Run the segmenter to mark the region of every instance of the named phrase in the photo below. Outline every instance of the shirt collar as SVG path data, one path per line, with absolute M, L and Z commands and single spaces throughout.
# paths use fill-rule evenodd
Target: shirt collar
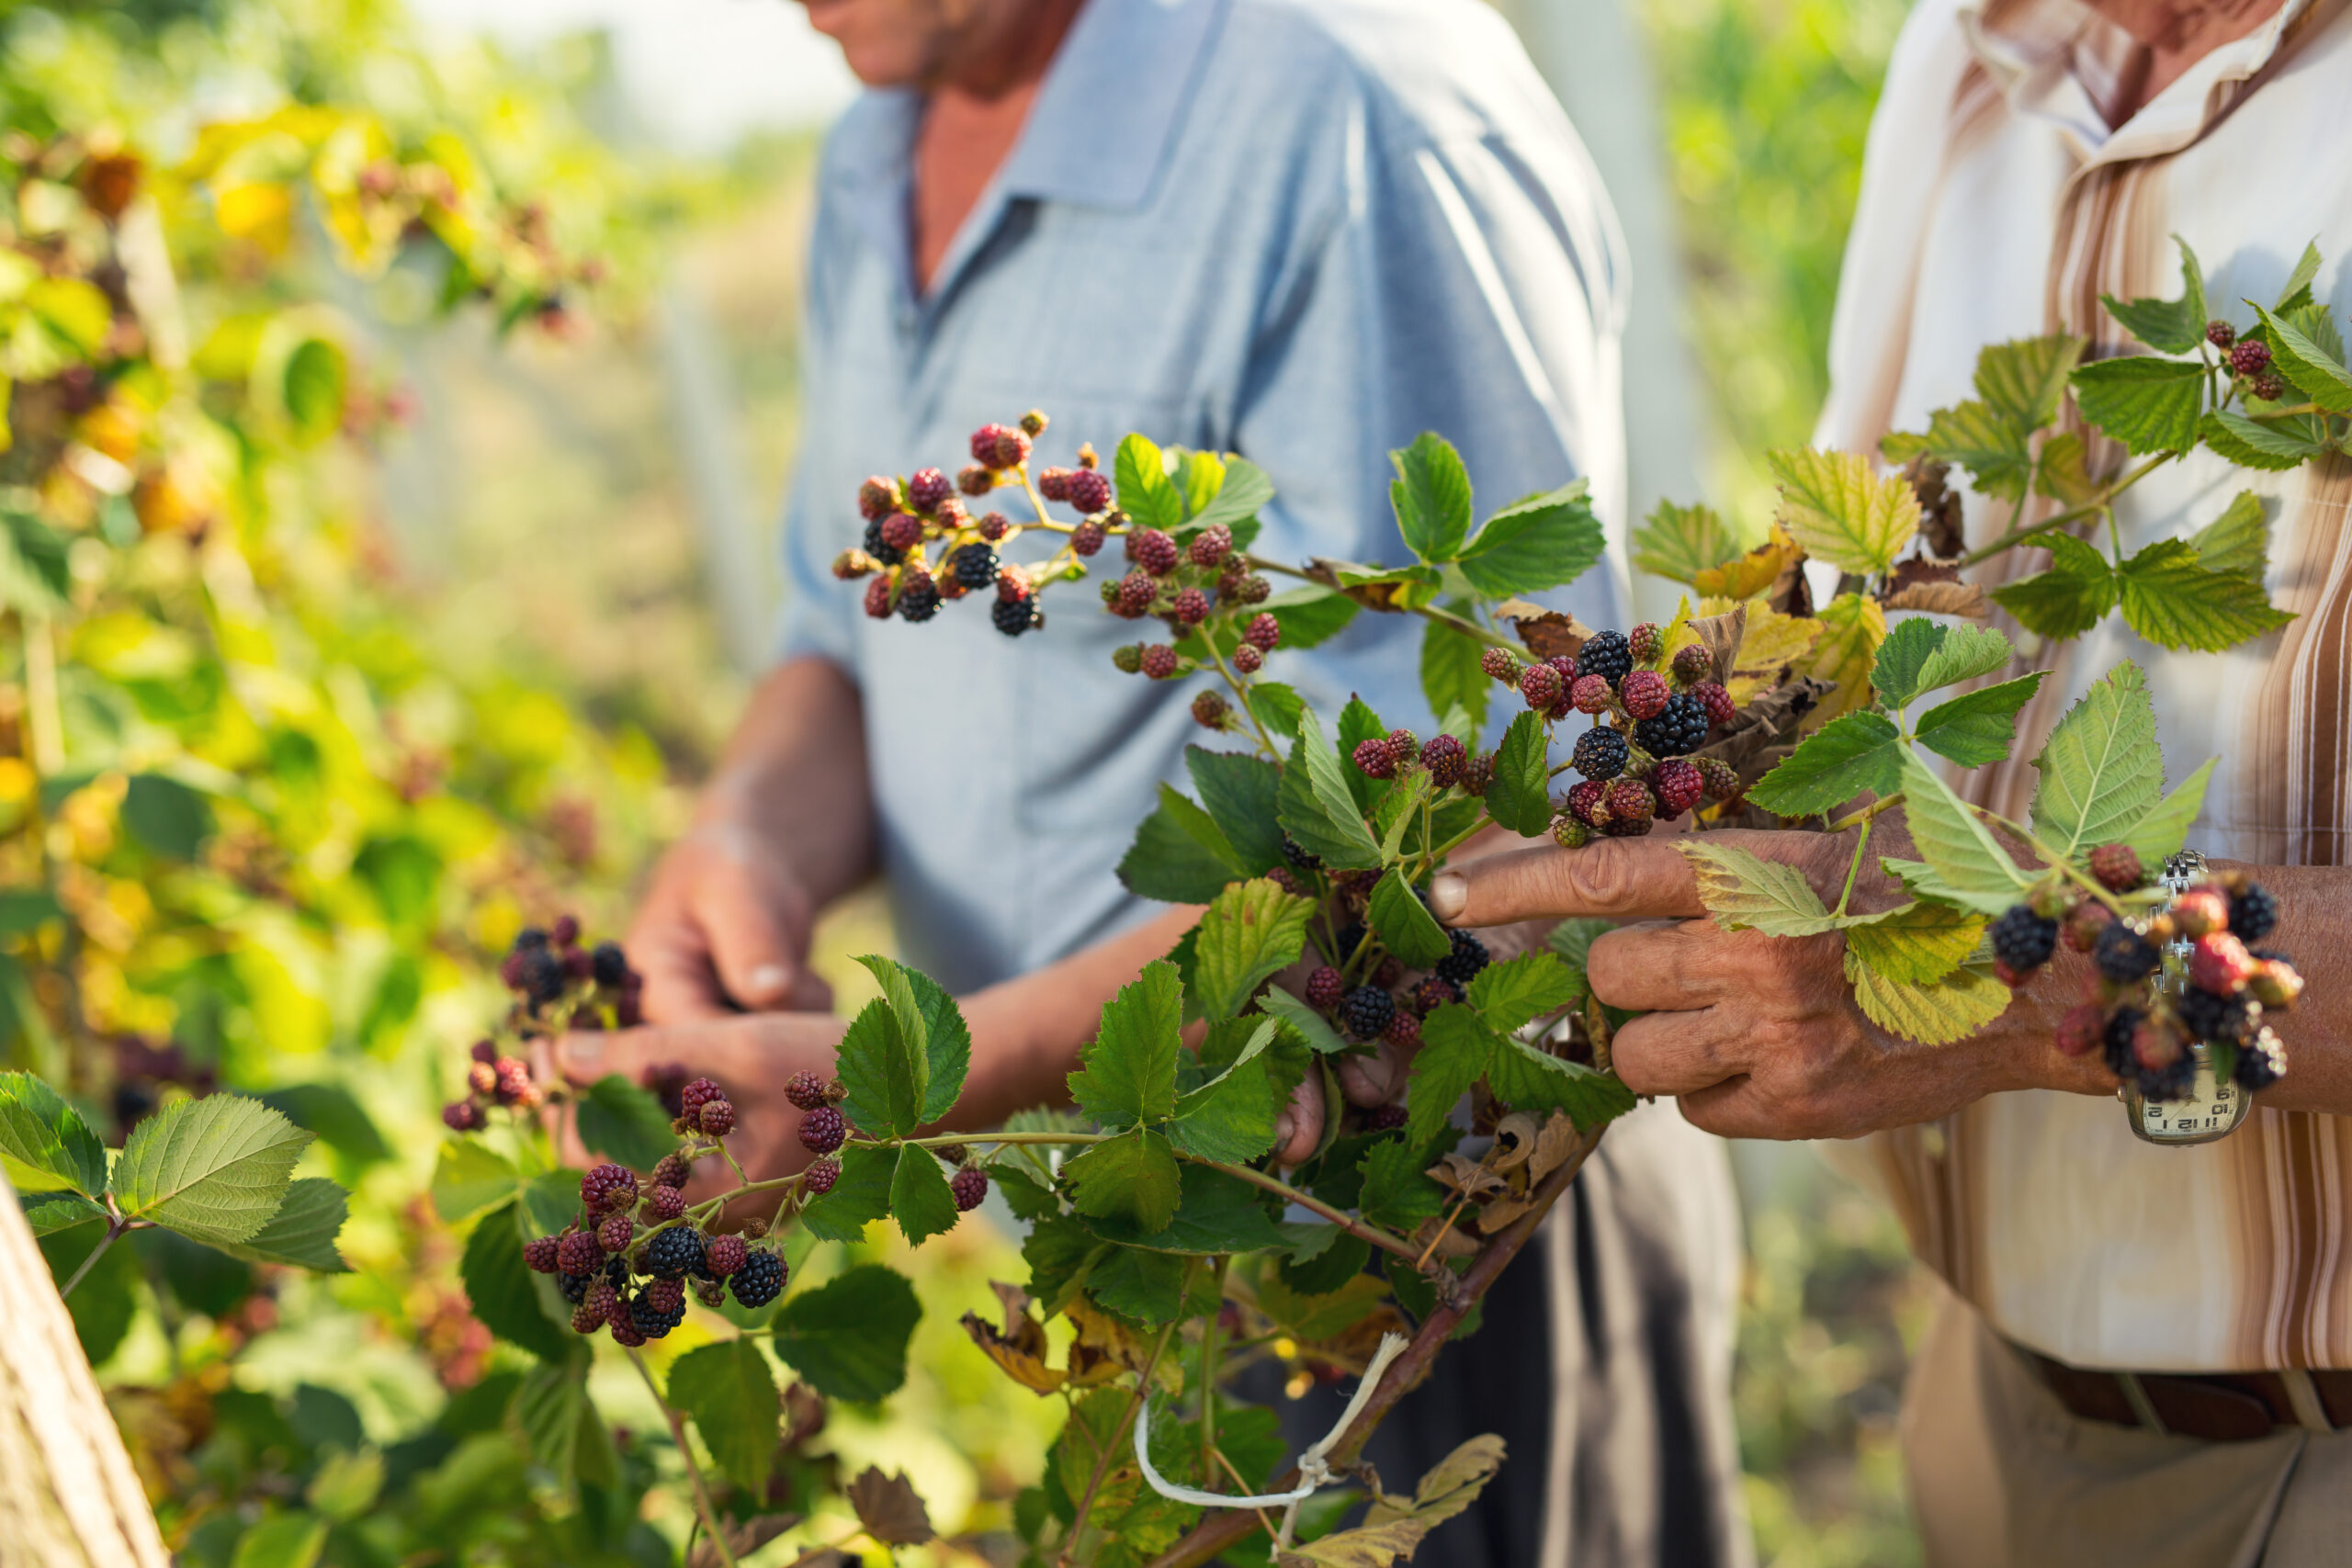
M 1132 209 L 1146 200 L 1177 131 L 1204 53 L 1228 0 L 1089 0 L 1049 68 L 1019 140 L 997 180 L 1003 196 Z

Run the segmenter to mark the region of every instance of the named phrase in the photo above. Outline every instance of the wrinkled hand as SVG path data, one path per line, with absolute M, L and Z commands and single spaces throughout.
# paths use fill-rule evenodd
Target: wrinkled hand
M 1614 1035 L 1613 1068 L 1639 1094 L 1679 1096 L 1686 1119 L 1720 1135 L 1781 1139 L 1847 1136 L 1934 1119 L 1991 1092 L 2034 1087 L 2110 1094 L 2115 1081 L 2095 1062 L 2064 1058 L 2052 1043 L 2056 1017 L 2081 992 L 2079 960 L 2067 953 L 1979 1035 L 1943 1046 L 1923 1046 L 1885 1033 L 1859 1012 L 1844 982 L 1841 935 L 1791 939 L 1722 931 L 1704 916 L 1693 871 L 1668 837 L 1601 840 L 1576 852 L 1548 846 L 1478 861 L 1439 875 L 1431 889 L 1431 908 L 1450 925 L 1476 927 L 1538 917 L 1600 917 L 1632 922 L 1596 940 L 1588 959 L 1593 993 L 1610 1005 L 1644 1013 Z M 1727 832 L 1713 838 L 1802 870 L 1826 902 L 1836 902 L 1853 849 L 1851 836 L 1793 832 Z M 1894 901 L 1884 879 L 1873 878 L 1865 909 Z M 1874 851 L 1900 833 L 1883 818 Z
M 812 903 L 788 863 L 756 834 L 741 826 L 717 822 L 697 828 L 672 846 L 662 860 L 625 943 L 632 964 L 645 977 L 643 1002 L 646 1019 L 660 1025 L 729 1017 L 741 1011 L 829 1010 L 831 988 L 808 968 L 806 959 L 814 914 Z
M 567 1034 L 553 1043 L 545 1065 L 582 1090 L 605 1075 L 617 1073 L 633 1083 L 642 1083 L 648 1070 L 677 1064 L 724 1087 L 737 1111 L 736 1129 L 724 1143 L 752 1180 L 791 1175 L 812 1158 L 796 1135 L 802 1113 L 784 1097 L 785 1085 L 796 1071 L 806 1070 L 830 1080 L 846 1023 L 828 1014 L 779 1013 L 729 1017 L 698 1023 Z M 689 1197 L 699 1201 L 734 1184 L 721 1159 L 698 1160 Z M 595 1163 L 581 1145 L 571 1115 L 564 1115 L 560 1137 L 564 1161 L 579 1167 Z

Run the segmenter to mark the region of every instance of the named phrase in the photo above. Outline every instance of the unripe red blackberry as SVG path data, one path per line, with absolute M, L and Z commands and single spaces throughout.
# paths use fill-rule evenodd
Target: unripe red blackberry
M 1698 701 L 1711 726 L 1730 724 L 1736 719 L 1736 706 L 1725 687 L 1710 681 L 1694 683 L 1688 694 Z
M 1245 675 L 1253 674 L 1261 669 L 1263 664 L 1263 656 L 1256 647 L 1245 642 L 1237 646 L 1231 657 L 1233 666 L 1237 672 Z
M 1589 827 L 1605 827 L 1609 819 L 1606 804 L 1607 785 L 1605 782 L 1588 779 L 1573 784 L 1566 792 L 1563 802 L 1566 812 Z
M 842 581 L 857 581 L 868 577 L 881 567 L 881 563 L 862 549 L 851 548 L 840 552 L 834 558 L 830 569 L 832 576 Z
M 2215 319 L 2208 322 L 2204 330 L 2204 335 L 2207 342 L 2217 348 L 2225 350 L 2231 347 L 2235 339 L 2235 330 L 2226 320 Z
M 1705 782 L 1698 768 L 1687 760 L 1679 758 L 1661 761 L 1650 773 L 1648 781 L 1657 799 L 1661 815 L 1670 818 L 1694 808 L 1705 796 Z
M 1154 680 L 1165 680 L 1174 677 L 1179 671 L 1179 660 L 1174 649 L 1166 645 L 1149 645 L 1143 649 L 1140 658 L 1140 667 L 1143 673 Z
M 985 1199 L 989 1187 L 989 1179 L 984 1171 L 974 1166 L 965 1166 L 955 1172 L 948 1184 L 958 1213 L 965 1213 L 978 1207 Z
M 1000 542 L 1012 533 L 1012 523 L 1002 512 L 991 511 L 983 515 L 976 525 L 983 539 L 992 544 Z
M 859 512 L 867 522 L 877 521 L 888 515 L 898 506 L 897 487 L 893 481 L 880 476 L 872 476 L 862 482 L 859 492 Z
M 453 1132 L 469 1133 L 480 1130 L 487 1120 L 480 1105 L 470 1100 L 461 1100 L 444 1105 L 442 1115 L 445 1124 Z
M 786 1081 L 785 1091 L 787 1100 L 797 1109 L 809 1111 L 828 1102 L 824 1081 L 812 1072 L 802 1070 L 793 1074 Z
M 597 1242 L 606 1252 L 615 1253 L 625 1251 L 629 1245 L 634 1234 L 634 1223 L 628 1213 L 614 1213 L 598 1221 L 595 1231 Z
M 1411 999 L 1416 1010 L 1424 1016 L 1437 1008 L 1461 999 L 1461 991 L 1453 983 L 1438 976 L 1431 975 L 1423 978 L 1413 989 Z
M 704 1261 L 704 1271 L 714 1279 L 722 1280 L 731 1275 L 742 1266 L 748 1255 L 748 1246 L 741 1235 L 719 1235 L 709 1240 Z
M 2055 1034 L 2055 1043 L 2062 1054 L 2071 1057 L 2084 1056 L 2098 1049 L 2102 1041 L 2107 1021 L 2105 1010 L 2096 1002 L 2085 1002 L 2069 1010 L 2061 1021 Z
M 582 1178 L 581 1195 L 583 1208 L 592 1215 L 616 1209 L 625 1210 L 634 1205 L 639 1191 L 636 1175 L 625 1167 L 606 1162 L 594 1168 Z
M 1140 570 L 1134 570 L 1127 573 L 1119 582 L 1117 590 L 1119 606 L 1132 615 L 1140 615 L 1148 611 L 1159 594 L 1159 585 L 1149 575 Z
M 1091 516 L 1102 513 L 1109 507 L 1112 498 L 1111 481 L 1096 468 L 1082 468 L 1070 473 L 1067 482 L 1068 501 L 1082 514 Z
M 1628 759 L 1629 744 L 1622 732 L 1604 727 L 1597 727 L 1578 736 L 1572 753 L 1572 764 L 1586 779 L 1605 782 L 1617 777 L 1623 772 Z
M 571 1326 L 575 1333 L 591 1336 L 605 1325 L 605 1312 L 599 1306 L 584 1302 L 574 1309 L 570 1321 Z
M 1180 558 L 1177 546 L 1169 535 L 1156 528 L 1143 528 L 1127 535 L 1128 554 L 1137 566 L 1154 577 L 1163 577 L 1175 570 Z
M 1262 651 L 1272 651 L 1279 643 L 1282 633 L 1281 623 L 1273 614 L 1261 612 L 1252 616 L 1243 629 L 1242 636 L 1246 642 Z
M 922 538 L 922 524 L 919 518 L 899 512 L 885 519 L 881 528 L 882 541 L 892 549 L 902 551 L 914 547 Z
M 1338 1004 L 1343 990 L 1343 979 L 1339 969 L 1324 964 L 1312 971 L 1304 985 L 1305 998 L 1310 1006 L 1319 1010 L 1327 1010 Z
M 622 1305 L 618 1286 L 610 1278 L 598 1278 L 589 1284 L 580 1304 L 584 1308 L 593 1309 L 598 1324 L 616 1320 Z
M 680 1116 L 691 1123 L 697 1120 L 702 1108 L 712 1101 L 727 1098 L 726 1090 L 715 1080 L 707 1077 L 697 1077 L 685 1083 L 679 1091 Z
M 1409 1011 L 1397 1010 L 1383 1032 L 1383 1038 L 1403 1050 L 1409 1051 L 1418 1048 L 1420 1042 L 1420 1023 L 1419 1018 Z
M 2092 876 L 2109 891 L 2119 893 L 2132 891 L 2144 882 L 2144 871 L 2136 851 L 2129 844 L 2114 843 L 2098 846 L 2089 852 L 2088 864 Z
M 2262 941 L 2275 929 L 2280 910 L 2276 897 L 2260 885 L 2248 883 L 2229 897 L 2229 929 L 2232 934 L 2249 943 Z
M 2168 912 L 2175 929 L 2183 936 L 2194 940 L 2209 933 L 2231 929 L 2229 902 L 2225 890 L 2209 884 L 2189 889 L 2174 901 Z
M 1629 672 L 1621 683 L 1619 696 L 1630 716 L 1637 720 L 1651 718 L 1664 709 L 1672 694 L 1665 679 L 1655 671 L 1643 669 Z M 1580 688 L 1589 677 L 1580 678 L 1577 683 Z
M 1462 741 L 1453 735 L 1441 733 L 1421 748 L 1419 761 L 1429 773 L 1432 785 L 1440 789 L 1448 788 L 1460 782 L 1468 763 L 1468 752 Z
M 1192 716 L 1198 724 L 1212 730 L 1222 730 L 1227 728 L 1230 710 L 1226 699 L 1215 691 L 1204 690 L 1196 694 L 1191 704 Z
M 847 1133 L 846 1122 L 837 1108 L 827 1105 L 804 1114 L 798 1129 L 798 1137 L 803 1145 L 813 1153 L 829 1154 L 839 1148 L 845 1140 Z
M 1386 738 L 1395 765 L 1400 768 L 1410 765 L 1418 759 L 1421 748 L 1418 737 L 1409 729 L 1400 728 L 1392 730 Z
M 1710 757 L 1698 757 L 1690 759 L 1700 771 L 1710 800 L 1722 801 L 1732 799 L 1741 793 L 1742 786 L 1738 770 L 1721 759 Z
M 560 1238 L 553 1236 L 542 1236 L 526 1241 L 524 1247 L 524 1256 L 526 1266 L 534 1272 L 552 1274 L 557 1271 L 560 1253 Z
M 2103 931 L 2114 919 L 2111 913 L 2103 904 L 2086 898 L 2061 920 L 2060 941 L 2071 951 L 2086 953 L 2093 952 Z
M 1387 992 L 1373 986 L 1362 986 L 1349 993 L 1341 1010 L 1343 1025 L 1353 1037 L 1363 1042 L 1377 1039 L 1393 1020 L 1396 1010 L 1393 999 Z
M 684 1214 L 686 1205 L 684 1195 L 676 1186 L 658 1184 L 650 1188 L 645 1208 L 648 1224 L 660 1224 L 676 1220 Z
M 2289 389 L 2289 382 L 2276 369 L 2267 369 L 2253 377 L 2250 386 L 2251 394 L 2256 399 L 2270 402 L 2284 401 Z
M 838 1161 L 829 1158 L 820 1158 L 811 1163 L 803 1173 L 803 1190 L 809 1197 L 820 1197 L 831 1190 L 841 1171 Z
M 1207 526 L 1191 541 L 1187 552 L 1193 564 L 1204 569 L 1215 568 L 1226 559 L 1232 550 L 1233 541 L 1230 528 L 1220 523 Z
M 1654 624 L 1643 623 L 1635 626 L 1627 635 L 1628 650 L 1636 665 L 1651 665 L 1664 654 L 1663 637 L 1660 628 Z
M 1253 604 L 1264 603 L 1272 594 L 1272 586 L 1268 579 L 1261 575 L 1250 574 L 1243 577 L 1238 588 L 1231 596 L 1238 604 Z
M 1200 588 L 1184 588 L 1176 594 L 1171 603 L 1171 610 L 1178 622 L 1186 626 L 1197 626 L 1208 616 L 1210 606 L 1206 594 Z
M 1069 499 L 1069 481 L 1073 470 L 1061 467 L 1048 467 L 1036 475 L 1036 485 L 1042 499 L 1057 502 L 1067 502 Z
M 665 1186 L 682 1190 L 687 1185 L 691 1176 L 692 1163 L 683 1153 L 674 1152 L 665 1156 L 655 1165 L 650 1178 L 651 1185 L 657 1188 Z
M 702 1108 L 699 1118 L 700 1129 L 705 1134 L 715 1137 L 723 1137 L 734 1131 L 736 1116 L 735 1110 L 730 1101 L 722 1099 L 711 1101 Z
M 890 581 L 886 577 L 876 577 L 870 581 L 865 593 L 863 606 L 865 614 L 870 618 L 886 619 L 889 617 L 892 608 Z
M 2267 344 L 2259 338 L 2246 338 L 2234 343 L 2228 352 L 2228 360 L 2233 372 L 2244 377 L 2256 376 L 2268 367 L 2272 357 Z
M 1521 696 L 1529 708 L 1539 713 L 1546 712 L 1557 705 L 1562 697 L 1562 684 L 1558 672 L 1547 664 L 1534 664 L 1527 667 L 1521 675 L 1519 684 Z
M 1357 768 L 1368 777 L 1377 780 L 1392 778 L 1396 770 L 1396 760 L 1387 739 L 1375 737 L 1361 741 L 1353 750 L 1352 760 Z
M 560 1272 L 567 1275 L 584 1276 L 594 1272 L 604 1261 L 604 1252 L 595 1235 L 585 1231 L 571 1231 L 558 1237 L 558 1265 Z
M 636 1326 L 626 1303 L 616 1303 L 616 1314 L 609 1321 L 609 1331 L 614 1341 L 625 1348 L 639 1348 L 648 1342 L 648 1336 Z
M 1713 677 L 1714 662 L 1713 655 L 1703 645 L 1694 643 L 1686 645 L 1676 651 L 1671 661 L 1671 671 L 1676 683 L 1687 687 Z
M 2196 940 L 2188 961 L 2190 985 L 2223 997 L 2236 996 L 2254 976 L 2256 964 L 2240 939 L 2227 931 L 2212 931 Z
M 1028 438 L 1021 431 L 990 423 L 980 427 L 970 436 L 969 449 L 975 462 L 991 469 L 1012 468 L 1025 460 L 1029 447 Z
M 740 1305 L 754 1309 L 764 1306 L 775 1299 L 784 1287 L 786 1272 L 784 1263 L 774 1252 L 761 1248 L 749 1250 L 743 1263 L 729 1276 L 729 1288 Z
M 1099 553 L 1107 537 L 1107 532 L 1101 523 L 1090 520 L 1079 524 L 1073 530 L 1071 536 L 1071 547 L 1076 555 L 1089 558 Z
M 915 472 L 908 481 L 907 497 L 910 504 L 919 512 L 933 512 L 952 496 L 954 488 L 946 476 L 938 468 L 927 468 Z
M 964 495 L 977 499 L 987 494 L 994 488 L 995 480 L 991 470 L 975 463 L 960 469 L 956 477 L 956 488 Z
M 1611 828 L 1614 829 L 1647 824 L 1654 819 L 1658 803 L 1649 784 L 1639 779 L 1622 777 L 1608 783 L 1605 799 Z
M 1489 751 L 1471 755 L 1466 766 L 1461 785 L 1465 794 L 1474 796 L 1483 796 L 1491 781 L 1495 765 L 1495 755 Z
M 1568 695 L 1571 705 L 1577 710 L 1589 716 L 1597 716 L 1609 710 L 1613 694 L 1609 682 L 1600 675 L 1581 675 L 1570 686 Z
M 1481 652 L 1481 669 L 1489 678 L 1506 685 L 1517 686 L 1522 668 L 1518 659 L 1507 649 L 1490 646 Z

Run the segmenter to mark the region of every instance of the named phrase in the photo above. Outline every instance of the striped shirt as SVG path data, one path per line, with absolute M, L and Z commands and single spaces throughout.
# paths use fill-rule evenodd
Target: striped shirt
M 2218 48 L 2119 126 L 2102 113 L 2136 70 L 2132 40 L 2075 0 L 1922 0 L 1898 43 L 1871 132 L 1831 342 L 1832 393 L 1818 435 L 1823 444 L 1867 451 L 1890 429 L 1923 430 L 1931 410 L 1965 400 L 1980 346 L 2056 331 L 2087 334 L 2093 357 L 2132 351 L 2099 299 L 2178 296 L 2177 232 L 2201 258 L 2211 309 L 2246 325 L 2245 298 L 2271 301 L 2313 236 L 2326 260 L 2314 292 L 2341 317 L 2352 288 L 2352 11 L 2338 0 L 2293 0 L 2251 34 Z M 2344 1224 L 2352 1119 L 2257 1108 L 2236 1134 L 2214 1145 L 2168 1149 L 2137 1142 L 2115 1102 L 2053 1091 L 1996 1094 L 1937 1122 L 1874 1136 L 1860 1147 L 1925 1259 L 2010 1338 L 2077 1365 L 2159 1370 L 2352 1367 L 2352 1241 Z M 2203 452 L 2143 480 L 2118 506 L 2123 549 L 2190 533 L 2248 488 L 2263 498 L 2273 526 L 2267 589 L 2292 624 L 2225 654 L 2165 653 L 2111 618 L 2084 640 L 2034 654 L 2052 673 L 2019 723 L 2023 760 L 2089 683 L 2127 659 L 2147 671 L 2168 771 L 2176 782 L 2208 756 L 2221 759 L 2188 843 L 2212 856 L 2267 863 L 2341 865 L 2352 861 L 2352 466 L 2337 459 L 2282 474 L 2252 474 Z M 2037 776 L 2022 760 L 1970 775 L 1981 802 L 2022 817 Z M 1970 502 L 1971 544 L 1986 543 L 2009 524 L 2008 509 Z M 1987 563 L 1988 583 L 2038 570 L 2043 557 L 2020 550 Z

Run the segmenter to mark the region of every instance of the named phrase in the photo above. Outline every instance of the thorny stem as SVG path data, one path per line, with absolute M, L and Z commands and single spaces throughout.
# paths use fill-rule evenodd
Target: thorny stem
M 1975 565 L 2018 544 L 2109 510 L 2117 497 L 2157 468 L 2177 457 L 2176 453 L 2158 453 L 2101 489 L 2093 499 L 2031 525 L 2011 529 L 1989 544 L 1962 557 L 1962 565 Z
M 1841 918 L 1846 915 L 1873 827 L 1872 819 L 1866 818 L 1861 822 L 1856 844 L 1835 914 Z
M 1114 1456 L 1121 1450 L 1127 1430 L 1148 1396 L 1156 1367 L 1172 1337 L 1180 1320 L 1171 1320 L 1163 1329 L 1138 1377 L 1125 1412 L 1100 1452 L 1074 1513 L 1069 1534 L 1057 1560 L 1060 1568 L 1069 1568 L 1091 1506 Z M 1188 1293 L 1199 1259 L 1187 1262 L 1180 1295 Z
M 725 1568 L 737 1568 L 736 1559 L 712 1503 L 697 1461 L 695 1458 L 680 1416 L 662 1393 L 636 1348 L 626 1348 L 626 1354 L 646 1385 L 663 1416 L 686 1470 L 699 1518 Z

